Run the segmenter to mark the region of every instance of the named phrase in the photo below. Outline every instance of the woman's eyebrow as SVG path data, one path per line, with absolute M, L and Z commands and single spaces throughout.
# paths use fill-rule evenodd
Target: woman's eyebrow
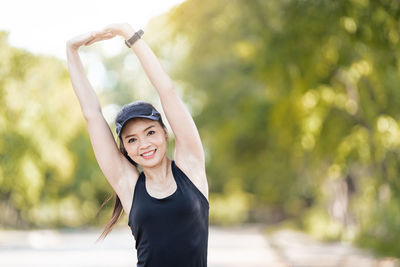
M 150 126 L 144 129 L 143 132 L 144 132 L 153 127 L 155 127 L 155 125 L 150 125 Z M 129 137 L 133 136 L 136 134 L 132 134 L 125 136 L 125 139 Z
M 152 125 L 143 130 L 143 132 L 145 132 L 149 129 L 153 127 L 155 127 L 155 125 Z

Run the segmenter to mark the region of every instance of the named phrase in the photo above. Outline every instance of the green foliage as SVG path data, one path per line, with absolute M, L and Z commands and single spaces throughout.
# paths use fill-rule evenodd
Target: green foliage
M 208 172 L 211 192 L 210 205 L 213 223 L 259 220 L 274 222 L 290 219 L 300 220 L 304 229 L 322 238 L 331 239 L 353 240 L 388 255 L 399 256 L 398 233 L 400 222 L 396 211 L 399 203 L 400 131 L 399 115 L 400 111 L 400 50 L 399 46 L 400 28 L 400 5 L 398 1 L 341 0 L 337 1 L 290 0 L 286 1 L 234 1 L 188 0 L 165 16 L 151 22 L 154 28 L 163 29 L 158 44 L 180 47 L 179 53 L 163 53 L 164 58 L 175 67 L 169 71 L 186 96 L 189 104 L 196 107 L 195 118 L 206 147 Z M 251 203 L 235 196 L 240 215 L 235 220 L 226 210 L 230 208 L 229 181 L 240 185 L 242 193 L 253 196 Z M 220 203 L 227 203 L 225 212 L 222 207 Z M 248 217 L 243 212 L 243 206 L 248 210 Z
M 7 33 L 0 31 L 0 163 L 0 206 L 3 211 L 0 216 L 0 226 L 5 227 L 30 227 L 75 226 L 94 223 L 94 217 L 99 205 L 106 197 L 106 192 L 111 193 L 110 188 L 99 169 L 93 153 L 79 105 L 70 83 L 65 63 L 55 58 L 44 56 L 35 56 L 23 50 L 10 47 L 7 42 Z

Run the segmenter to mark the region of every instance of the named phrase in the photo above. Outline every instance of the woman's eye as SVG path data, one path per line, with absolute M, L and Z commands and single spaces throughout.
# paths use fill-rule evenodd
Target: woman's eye
M 152 130 L 148 132 L 148 135 L 151 135 L 155 133 L 156 132 Z
M 137 141 L 136 140 L 136 138 L 132 138 L 127 141 L 130 143 Z

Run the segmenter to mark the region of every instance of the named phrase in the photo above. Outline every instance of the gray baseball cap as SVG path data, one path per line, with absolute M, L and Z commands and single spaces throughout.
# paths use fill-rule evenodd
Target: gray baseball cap
M 135 101 L 128 104 L 124 105 L 117 115 L 115 120 L 116 130 L 117 135 L 120 137 L 121 131 L 123 127 L 127 121 L 133 118 L 146 118 L 152 120 L 158 121 L 161 117 L 160 113 L 156 110 L 152 104 L 142 101 Z

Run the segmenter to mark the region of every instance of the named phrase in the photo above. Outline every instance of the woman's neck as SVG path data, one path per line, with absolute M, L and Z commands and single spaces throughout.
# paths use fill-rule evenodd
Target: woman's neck
M 167 157 L 165 156 L 160 163 L 155 166 L 148 168 L 142 167 L 144 173 L 146 177 L 146 179 L 150 179 L 156 183 L 163 183 L 168 180 L 168 177 L 170 172 L 171 164 L 171 160 Z

